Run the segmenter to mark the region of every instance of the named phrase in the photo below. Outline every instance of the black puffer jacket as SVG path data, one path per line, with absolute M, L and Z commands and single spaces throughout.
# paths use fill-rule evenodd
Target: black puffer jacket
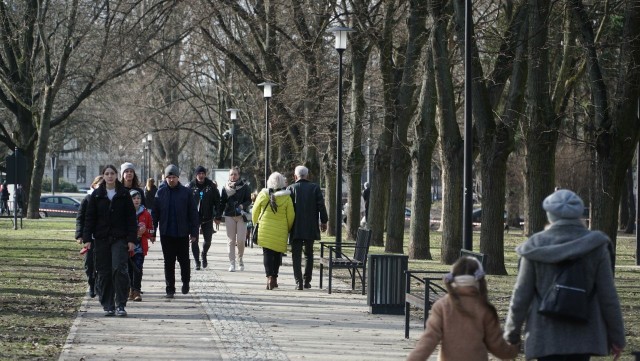
M 251 204 L 251 191 L 247 183 L 241 180 L 233 183 L 234 190 L 233 194 L 229 196 L 227 190 L 228 185 L 222 187 L 221 199 L 217 214 L 216 219 L 220 220 L 224 216 L 234 217 L 243 215 L 238 210 L 238 205 L 243 205 L 242 210 L 247 211 Z
M 215 217 L 220 201 L 220 194 L 216 184 L 208 178 L 205 178 L 203 184 L 198 184 L 196 179 L 190 182 L 188 188 L 190 188 L 193 194 L 198 209 L 199 219 L 200 223 L 211 222 Z
M 98 241 L 102 241 L 106 240 L 112 242 L 119 240 L 123 240 L 127 242 L 138 243 L 137 234 L 137 220 L 136 213 L 131 196 L 124 186 L 118 182 L 116 188 L 116 193 L 111 201 L 109 200 L 104 182 L 90 195 L 85 214 L 85 220 L 83 234 L 83 242 L 91 242 L 92 238 Z
M 91 196 L 91 194 L 88 194 L 82 201 L 78 209 L 76 220 L 76 226 L 75 239 L 77 239 L 84 236 L 83 235 L 84 225 L 86 209 L 88 203 Z

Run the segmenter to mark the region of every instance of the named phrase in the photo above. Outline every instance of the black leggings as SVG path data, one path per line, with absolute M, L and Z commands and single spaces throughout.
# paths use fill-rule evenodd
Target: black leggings
M 267 248 L 263 248 L 263 260 L 265 271 L 267 277 L 271 276 L 278 277 L 278 273 L 282 262 L 282 253 Z

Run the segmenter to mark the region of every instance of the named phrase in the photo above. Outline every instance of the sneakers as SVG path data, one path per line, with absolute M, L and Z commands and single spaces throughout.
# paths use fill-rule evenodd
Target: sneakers
M 139 291 L 134 291 L 133 294 L 133 298 L 132 300 L 136 302 L 138 302 L 142 301 L 141 295 Z
M 109 310 L 104 310 L 104 316 L 111 317 L 109 316 L 114 316 L 115 314 L 115 310 L 111 309 L 107 309 Z
M 168 293 L 163 297 L 169 299 L 173 299 L 174 297 L 174 293 Z
M 243 259 L 241 256 L 238 261 L 239 265 L 239 269 L 240 271 L 244 271 L 244 266 Z
M 189 285 L 187 284 L 183 284 L 183 285 L 181 290 L 182 294 L 188 294 L 190 289 Z
M 208 264 L 207 259 L 207 254 L 203 252 L 202 252 L 201 256 L 202 258 L 202 266 L 203 268 L 207 268 Z
M 198 261 L 196 261 L 196 265 L 195 269 L 197 270 L 201 270 L 201 263 Z
M 304 284 L 304 288 L 309 289 L 312 287 L 309 281 L 305 281 Z
M 230 266 L 228 271 L 231 272 L 235 272 L 236 270 L 235 262 L 231 262 L 230 265 Z
M 115 313 L 117 316 L 121 316 L 122 317 L 127 316 L 127 313 L 124 307 L 125 306 L 120 306 L 116 309 Z

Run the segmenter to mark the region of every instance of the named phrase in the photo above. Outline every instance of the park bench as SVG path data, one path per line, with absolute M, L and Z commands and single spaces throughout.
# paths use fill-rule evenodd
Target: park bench
M 426 322 L 432 306 L 438 299 L 444 296 L 447 292 L 445 288 L 441 286 L 443 276 L 449 271 L 415 271 L 407 270 L 405 273 L 405 338 L 409 338 L 410 315 L 411 305 L 422 310 L 424 322 L 423 327 L 426 327 Z M 462 249 L 460 252 L 460 257 L 465 256 L 470 256 L 478 259 L 484 268 L 486 264 L 487 257 L 484 254 Z M 411 288 L 412 281 L 417 281 L 416 284 L 420 287 L 416 290 Z
M 356 242 L 342 242 L 339 249 L 335 242 L 320 242 L 320 276 L 319 287 L 322 288 L 323 280 L 323 271 L 324 267 L 328 267 L 328 293 L 331 294 L 333 273 L 334 269 L 347 269 L 351 277 L 352 290 L 355 290 L 355 278 L 357 273 L 362 285 L 362 294 L 365 295 L 365 280 L 367 263 L 371 234 L 370 230 L 360 228 L 357 233 Z M 354 251 L 348 255 L 344 250 Z

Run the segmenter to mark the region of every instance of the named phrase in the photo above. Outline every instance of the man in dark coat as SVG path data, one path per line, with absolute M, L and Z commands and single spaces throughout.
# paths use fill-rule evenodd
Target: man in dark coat
M 153 212 L 154 229 L 160 231 L 162 249 L 163 253 L 166 289 L 166 298 L 174 298 L 175 290 L 175 264 L 177 259 L 181 269 L 182 293 L 186 295 L 189 291 L 190 274 L 189 243 L 198 242 L 199 220 L 195 202 L 190 189 L 179 183 L 179 168 L 174 165 L 170 165 L 165 168 L 165 180 L 158 190 L 156 195 Z
M 197 205 L 200 227 L 204 240 L 202 255 L 202 267 L 206 269 L 208 265 L 207 254 L 211 246 L 212 236 L 215 232 L 213 228 L 213 221 L 220 202 L 220 195 L 216 183 L 206 177 L 207 170 L 202 166 L 197 166 L 195 173 L 195 179 L 188 184 L 192 192 Z M 197 241 L 192 243 L 191 247 L 193 256 L 196 264 L 196 270 L 201 270 L 199 243 Z
M 308 180 L 308 169 L 303 166 L 297 166 L 294 171 L 295 183 L 287 188 L 290 190 L 295 212 L 295 218 L 293 227 L 290 235 L 294 276 L 296 283 L 296 289 L 311 288 L 310 282 L 312 278 L 313 266 L 313 246 L 314 240 L 320 240 L 320 229 L 324 232 L 327 226 L 328 218 L 323 196 L 320 187 Z M 303 246 L 305 257 L 304 284 L 301 268 L 301 257 Z

